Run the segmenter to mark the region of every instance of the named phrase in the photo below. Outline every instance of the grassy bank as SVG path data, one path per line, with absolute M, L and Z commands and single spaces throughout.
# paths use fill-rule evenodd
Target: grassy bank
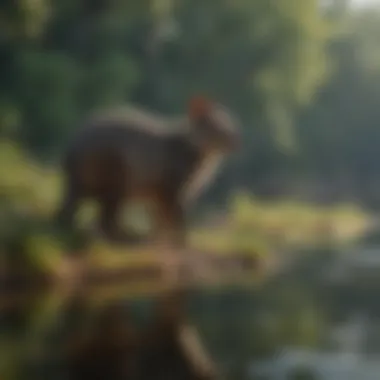
M 51 229 L 50 218 L 60 196 L 60 186 L 61 180 L 58 172 L 52 168 L 43 167 L 32 160 L 9 141 L 1 141 L 0 146 L 0 220 L 2 227 L 0 239 L 0 252 L 3 271 L 11 271 L 18 270 L 23 272 L 47 274 L 56 272 L 64 267 L 65 259 L 69 254 L 81 255 L 85 254 L 88 265 L 95 268 L 117 268 L 123 266 L 134 267 L 151 265 L 159 256 L 154 252 L 141 250 L 137 253 L 127 248 L 113 248 L 101 242 L 88 242 L 82 235 L 66 237 Z M 369 216 L 354 205 L 339 205 L 332 207 L 325 207 L 286 200 L 268 203 L 264 203 L 247 194 L 238 194 L 231 200 L 228 210 L 216 221 L 205 221 L 201 226 L 190 228 L 190 240 L 193 250 L 212 252 L 218 255 L 236 255 L 242 252 L 265 259 L 275 251 L 294 247 L 315 245 L 328 240 L 340 244 L 361 233 L 366 227 L 370 220 Z M 88 206 L 78 219 L 82 227 L 91 222 L 92 208 Z

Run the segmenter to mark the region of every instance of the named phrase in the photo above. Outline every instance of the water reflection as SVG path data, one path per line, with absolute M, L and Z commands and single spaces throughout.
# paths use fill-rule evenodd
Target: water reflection
M 138 335 L 137 330 L 130 317 L 129 310 L 124 310 L 122 303 L 113 303 L 100 310 L 93 324 L 92 328 L 83 328 L 79 331 L 70 331 L 67 344 L 63 346 L 66 348 L 63 356 L 66 361 L 67 371 L 68 378 L 73 380 L 98 379 L 126 379 L 131 378 L 134 371 L 134 356 L 138 346 Z
M 2 378 L 13 380 L 18 379 L 127 379 L 161 379 L 208 380 L 217 378 L 217 367 L 211 357 L 218 356 L 214 348 L 220 344 L 221 330 L 215 322 L 215 312 L 225 316 L 226 330 L 233 328 L 232 314 L 221 312 L 221 291 L 212 293 L 192 291 L 184 295 L 182 292 L 165 292 L 160 296 L 120 297 L 109 294 L 98 300 L 95 293 L 89 295 L 52 290 L 43 294 L 36 295 L 11 303 L 2 302 L 0 327 L 1 335 L 1 372 Z M 237 349 L 237 339 L 230 339 L 229 343 L 232 349 Z M 236 296 L 231 304 L 239 314 Z
M 133 292 L 130 287 L 100 287 L 80 293 L 49 288 L 45 293 L 19 297 L 0 298 L 0 379 L 12 380 L 65 379 L 148 379 L 183 380 L 219 378 L 235 380 L 258 379 L 280 380 L 297 378 L 310 379 L 347 379 L 348 374 L 356 378 L 377 379 L 380 369 L 375 366 L 380 351 L 379 328 L 378 282 L 340 284 L 315 281 L 309 276 L 306 281 L 295 281 L 293 275 L 267 282 L 260 287 L 244 286 L 192 289 L 183 294 L 161 290 L 156 294 L 143 287 Z
M 1 378 L 10 380 L 59 379 L 123 379 L 204 380 L 220 378 L 245 379 L 248 375 L 247 369 L 253 357 L 269 356 L 278 342 L 275 332 L 278 326 L 271 326 L 270 317 L 262 319 L 265 307 L 270 311 L 270 299 L 253 288 L 243 286 L 215 289 L 194 289 L 185 293 L 165 291 L 159 296 L 130 294 L 124 289 L 98 289 L 90 293 L 74 294 L 55 289 L 12 303 L 3 303 L 0 326 L 1 336 Z

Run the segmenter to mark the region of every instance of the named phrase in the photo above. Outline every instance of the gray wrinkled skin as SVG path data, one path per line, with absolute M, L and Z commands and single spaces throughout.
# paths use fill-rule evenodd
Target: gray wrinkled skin
M 119 205 L 122 201 L 140 200 L 149 201 L 161 206 L 158 211 L 165 214 L 167 224 L 183 224 L 183 205 L 195 198 L 204 187 L 209 183 L 224 157 L 234 150 L 238 136 L 236 123 L 225 109 L 216 104 L 205 117 L 194 120 L 187 116 L 168 118 L 132 107 L 124 107 L 108 110 L 92 115 L 79 130 L 68 147 L 64 161 L 64 172 L 66 180 L 66 196 L 58 213 L 58 220 L 72 224 L 73 204 L 81 198 L 90 197 L 96 198 L 100 203 Z M 106 225 L 107 215 L 102 219 Z M 109 221 L 116 216 L 111 214 Z

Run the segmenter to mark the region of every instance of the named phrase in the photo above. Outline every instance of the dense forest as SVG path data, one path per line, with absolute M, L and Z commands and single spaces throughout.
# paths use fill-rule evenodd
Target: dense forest
M 93 108 L 130 102 L 167 114 L 185 112 L 187 98 L 199 92 L 230 106 L 241 120 L 245 144 L 239 155 L 230 160 L 207 196 L 207 200 L 222 201 L 235 190 L 244 189 L 259 195 L 295 195 L 325 201 L 340 199 L 359 199 L 374 207 L 379 201 L 379 176 L 376 166 L 378 155 L 380 96 L 380 49 L 376 42 L 380 29 L 380 12 L 369 10 L 350 11 L 349 1 L 287 0 L 146 0 L 137 2 L 118 0 L 50 0 L 19 0 L 3 2 L 0 7 L 1 24 L 0 59 L 0 120 L 2 138 L 15 140 L 24 150 L 45 164 L 57 163 L 65 143 L 86 113 Z

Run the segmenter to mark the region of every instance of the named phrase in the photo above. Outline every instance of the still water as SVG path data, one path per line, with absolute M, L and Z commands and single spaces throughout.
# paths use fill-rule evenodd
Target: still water
M 378 380 L 380 371 L 380 309 L 378 297 L 380 287 L 378 281 L 337 285 L 329 285 L 324 281 L 315 281 L 310 275 L 295 282 L 294 276 L 287 276 L 262 285 L 245 284 L 192 289 L 185 293 L 183 310 L 187 320 L 197 329 L 203 348 L 215 362 L 223 376 L 217 379 L 230 380 L 351 380 Z M 127 323 L 133 331 L 145 331 L 159 316 L 157 307 L 159 296 L 168 293 L 151 285 L 134 287 L 128 286 L 110 286 L 81 290 L 81 294 L 67 289 L 47 289 L 42 293 L 0 295 L 0 380 L 40 380 L 51 379 L 74 380 L 70 373 L 70 350 L 75 348 L 83 335 L 91 336 L 96 335 L 123 337 L 126 331 L 122 325 Z M 156 375 L 155 370 L 146 365 L 148 374 L 138 379 L 173 380 L 193 380 L 194 377 Z M 111 328 L 103 331 L 101 327 L 109 310 L 116 310 L 118 318 L 109 320 Z M 159 343 L 150 355 L 149 363 L 157 359 L 165 351 Z M 105 369 L 106 376 L 75 377 L 81 379 L 119 379 Z M 97 351 L 96 365 L 103 361 L 103 356 Z M 173 361 L 171 355 L 165 365 L 170 367 Z
M 154 307 L 157 297 L 144 294 L 131 295 L 128 289 L 96 289 L 87 294 L 75 294 L 71 292 L 54 289 L 49 289 L 42 294 L 37 294 L 20 296 L 10 295 L 1 298 L 0 307 L 0 368 L 1 380 L 68 379 L 66 350 L 82 332 L 96 330 L 96 322 L 110 304 L 118 306 L 126 318 L 131 318 L 133 325 L 140 329 L 148 325 L 154 317 Z M 254 330 L 251 325 L 254 315 L 256 294 L 254 289 L 243 287 L 191 290 L 186 299 L 186 315 L 198 330 L 205 348 L 226 376 L 236 379 L 244 379 L 251 355 Z

